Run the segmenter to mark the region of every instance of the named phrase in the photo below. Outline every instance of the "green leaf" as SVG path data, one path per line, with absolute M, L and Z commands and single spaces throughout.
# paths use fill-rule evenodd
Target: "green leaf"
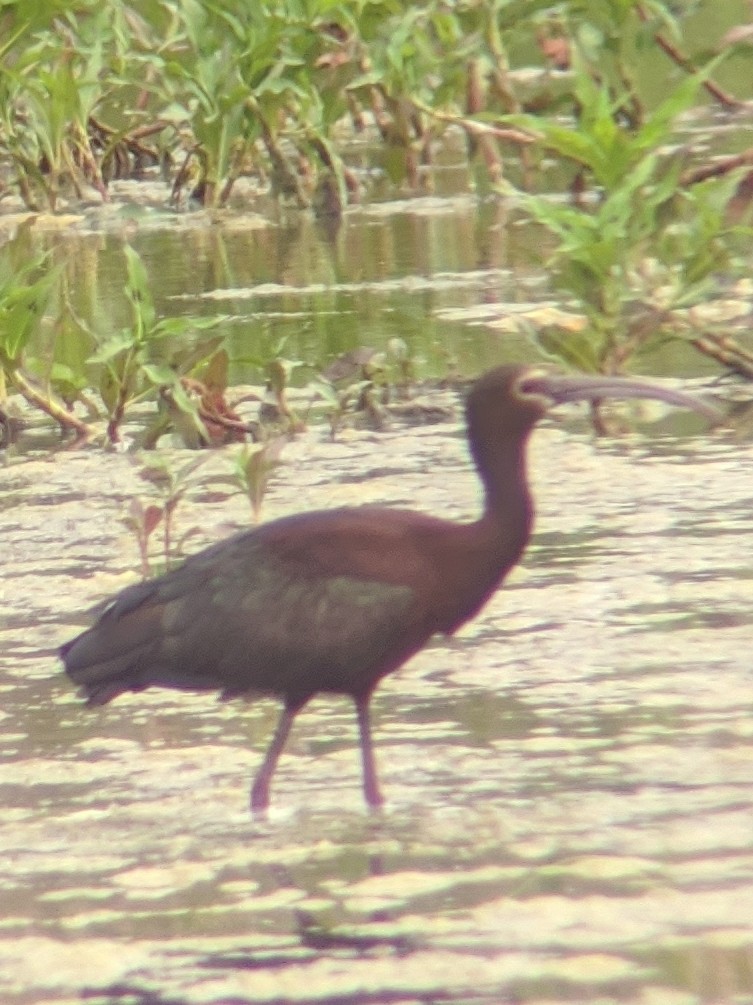
M 134 339 L 134 335 L 131 329 L 123 329 L 118 333 L 103 342 L 95 353 L 88 358 L 87 362 L 94 364 L 110 364 L 117 358 L 123 354 L 136 348 L 136 343 Z
M 141 258 L 131 246 L 126 244 L 124 250 L 126 261 L 128 278 L 126 288 L 126 295 L 133 305 L 136 334 L 139 341 L 146 337 L 154 325 L 156 316 L 148 274 Z
M 165 364 L 142 363 L 141 371 L 148 381 L 156 387 L 171 386 L 175 394 L 175 387 L 182 387 L 174 370 L 169 366 Z

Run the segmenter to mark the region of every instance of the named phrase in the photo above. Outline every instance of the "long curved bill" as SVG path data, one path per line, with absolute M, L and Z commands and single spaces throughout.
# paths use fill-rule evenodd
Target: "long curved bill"
M 624 399 L 629 398 L 646 398 L 659 400 L 698 412 L 714 423 L 721 423 L 725 417 L 721 411 L 692 394 L 662 386 L 653 382 L 625 377 L 594 375 L 573 375 L 542 372 L 523 377 L 519 386 L 522 393 L 543 396 L 556 404 L 580 400 L 598 400 L 608 398 Z

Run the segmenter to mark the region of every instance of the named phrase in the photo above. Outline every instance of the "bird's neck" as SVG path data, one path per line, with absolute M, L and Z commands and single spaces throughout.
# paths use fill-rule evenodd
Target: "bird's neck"
M 484 528 L 494 546 L 507 554 L 520 554 L 529 538 L 533 521 L 533 506 L 526 473 L 525 444 L 513 443 L 506 450 L 497 445 L 495 449 L 478 467 L 484 487 L 484 509 L 479 522 Z
M 484 510 L 478 520 L 465 524 L 453 524 L 443 530 L 442 539 L 450 552 L 446 576 L 439 591 L 443 615 L 437 622 L 437 631 L 450 633 L 476 614 L 520 559 L 529 539 L 533 516 L 532 504 L 526 481 L 523 455 L 480 457 L 474 452 L 485 493 Z

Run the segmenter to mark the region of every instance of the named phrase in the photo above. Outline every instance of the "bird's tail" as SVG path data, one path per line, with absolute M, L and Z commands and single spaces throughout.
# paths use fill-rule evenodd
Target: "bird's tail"
M 120 693 L 131 690 L 141 690 L 149 684 L 144 674 L 154 662 L 155 640 L 159 637 L 155 630 L 159 612 L 153 605 L 146 603 L 154 594 L 154 583 L 142 583 L 124 590 L 106 609 L 94 625 L 61 647 L 60 654 L 67 674 L 80 688 L 88 703 L 92 705 L 104 704 Z
M 60 655 L 68 675 L 77 685 L 89 705 L 100 705 L 106 703 L 119 694 L 131 690 L 142 690 L 146 685 L 142 679 L 139 667 L 141 663 L 139 647 L 119 652 L 109 645 L 102 644 L 111 640 L 103 638 L 96 625 L 60 648 Z

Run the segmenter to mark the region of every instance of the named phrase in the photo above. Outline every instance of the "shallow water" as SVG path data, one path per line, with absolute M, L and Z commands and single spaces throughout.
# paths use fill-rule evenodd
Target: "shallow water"
M 381 686 L 374 703 L 376 749 L 388 804 L 383 815 L 371 818 L 362 807 L 354 718 L 347 700 L 321 696 L 300 716 L 277 775 L 270 821 L 256 824 L 247 811 L 248 787 L 277 718 L 275 701 L 220 704 L 210 696 L 153 691 L 121 698 L 99 711 L 82 708 L 52 652 L 84 623 L 83 610 L 136 577 L 139 556 L 120 519 L 131 496 L 149 494 L 128 458 L 93 450 L 16 458 L 2 473 L 3 558 L 0 684 L 3 693 L 0 780 L 0 999 L 7 1005 L 53 1003 L 462 1002 L 753 1002 L 753 671 L 751 667 L 750 447 L 722 433 L 704 434 L 662 422 L 618 439 L 594 442 L 585 428 L 546 423 L 533 438 L 531 469 L 539 509 L 536 533 L 524 561 L 478 619 L 451 640 L 439 640 Z M 473 516 L 479 495 L 457 422 L 348 435 L 333 444 L 316 428 L 290 445 L 264 505 L 265 520 L 299 509 L 368 502 L 417 506 L 454 519 Z M 210 487 L 223 456 L 211 455 L 178 515 L 179 532 L 200 525 L 191 550 L 247 521 L 245 504 Z

